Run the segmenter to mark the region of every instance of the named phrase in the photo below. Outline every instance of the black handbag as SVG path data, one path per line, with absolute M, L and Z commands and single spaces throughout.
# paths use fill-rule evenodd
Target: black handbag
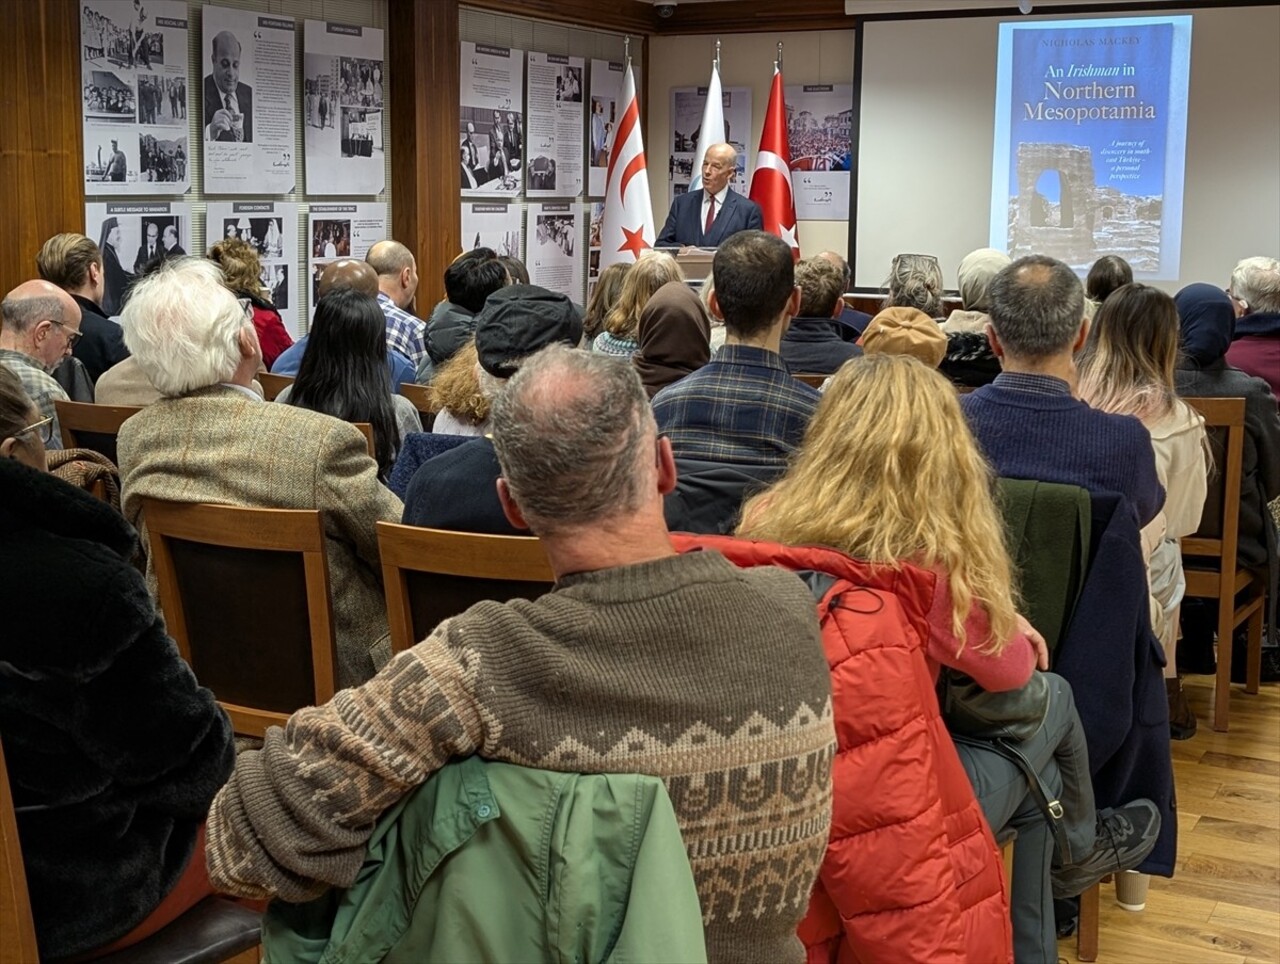
M 1018 689 L 1002 692 L 987 692 L 969 676 L 944 666 L 939 678 L 939 703 L 944 720 L 952 733 L 980 739 L 1003 739 L 1016 744 L 1028 739 L 1038 731 L 1048 710 L 1050 694 L 1044 675 L 1035 671 L 1026 684 Z

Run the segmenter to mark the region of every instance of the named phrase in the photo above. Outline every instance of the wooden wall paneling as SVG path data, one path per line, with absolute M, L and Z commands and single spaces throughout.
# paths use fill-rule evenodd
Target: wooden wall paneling
M 446 267 L 461 251 L 460 204 L 460 170 L 458 162 L 460 85 L 459 44 L 459 6 L 457 0 L 389 0 L 391 75 L 394 79 L 390 105 L 392 140 L 392 236 L 414 250 L 422 280 L 417 306 L 419 315 L 429 312 L 437 297 L 443 297 L 441 278 Z
M 539 0 L 467 0 L 466 6 L 539 20 L 560 22 L 580 26 L 641 35 L 653 33 L 658 24 L 665 22 L 658 18 L 651 4 L 640 0 Z
M 35 255 L 45 239 L 61 231 L 83 231 L 84 208 L 78 3 L 74 0 L 6 0 L 0 3 L 0 62 L 6 63 L 6 78 L 0 89 L 0 193 L 4 200 L 5 235 L 0 246 L 0 294 L 35 276 Z
M 677 3 L 671 17 L 654 19 L 655 32 L 662 34 L 739 33 L 841 29 L 846 30 L 855 27 L 855 19 L 844 12 L 844 0 L 788 0 L 784 3 L 773 0 L 722 0 L 722 2 L 696 3 Z

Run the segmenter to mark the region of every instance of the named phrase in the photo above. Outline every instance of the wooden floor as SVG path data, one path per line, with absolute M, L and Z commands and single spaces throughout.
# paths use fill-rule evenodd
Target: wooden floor
M 1232 690 L 1229 733 L 1215 733 L 1210 727 L 1211 677 L 1188 677 L 1187 691 L 1200 728 L 1192 740 L 1173 743 L 1179 824 L 1177 875 L 1171 879 L 1153 878 L 1146 911 L 1130 914 L 1115 903 L 1113 886 L 1103 885 L 1098 962 L 1145 964 L 1226 964 L 1230 962 L 1280 962 L 1280 684 L 1263 685 L 1259 696 L 1246 696 L 1238 686 Z M 1078 961 L 1074 937 L 1059 943 L 1059 955 L 1073 964 Z

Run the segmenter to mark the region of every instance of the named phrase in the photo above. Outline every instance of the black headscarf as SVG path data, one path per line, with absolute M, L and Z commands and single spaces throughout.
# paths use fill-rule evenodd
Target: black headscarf
M 1174 298 L 1180 322 L 1180 339 L 1182 352 L 1188 367 L 1202 369 L 1222 359 L 1231 343 L 1235 321 L 1234 307 L 1224 290 L 1209 284 L 1197 283 L 1183 288 Z

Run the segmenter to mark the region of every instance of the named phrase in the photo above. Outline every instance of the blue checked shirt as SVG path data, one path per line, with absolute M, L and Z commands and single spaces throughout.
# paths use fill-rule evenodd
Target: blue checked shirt
M 1042 395 L 1071 395 L 1071 390 L 1067 382 L 1054 376 L 1026 373 L 1001 372 L 994 380 L 995 384 L 1006 389 Z
M 821 397 L 818 391 L 792 377 L 780 355 L 756 346 L 724 345 L 707 365 L 660 391 L 652 401 L 659 432 L 669 436 L 676 458 L 761 466 L 784 466 L 788 457 L 797 448 Z
M 379 292 L 377 299 L 386 317 L 387 335 L 387 347 L 409 358 L 416 365 L 426 355 L 425 340 L 426 323 L 400 308 L 384 293 Z
M 0 349 L 0 364 L 8 368 L 19 378 L 25 391 L 39 411 L 42 418 L 50 416 L 53 420 L 51 427 L 52 439 L 45 447 L 51 450 L 62 448 L 60 429 L 54 405 L 55 400 L 68 400 L 68 396 L 56 380 L 46 372 L 37 360 L 23 353 L 7 349 Z

